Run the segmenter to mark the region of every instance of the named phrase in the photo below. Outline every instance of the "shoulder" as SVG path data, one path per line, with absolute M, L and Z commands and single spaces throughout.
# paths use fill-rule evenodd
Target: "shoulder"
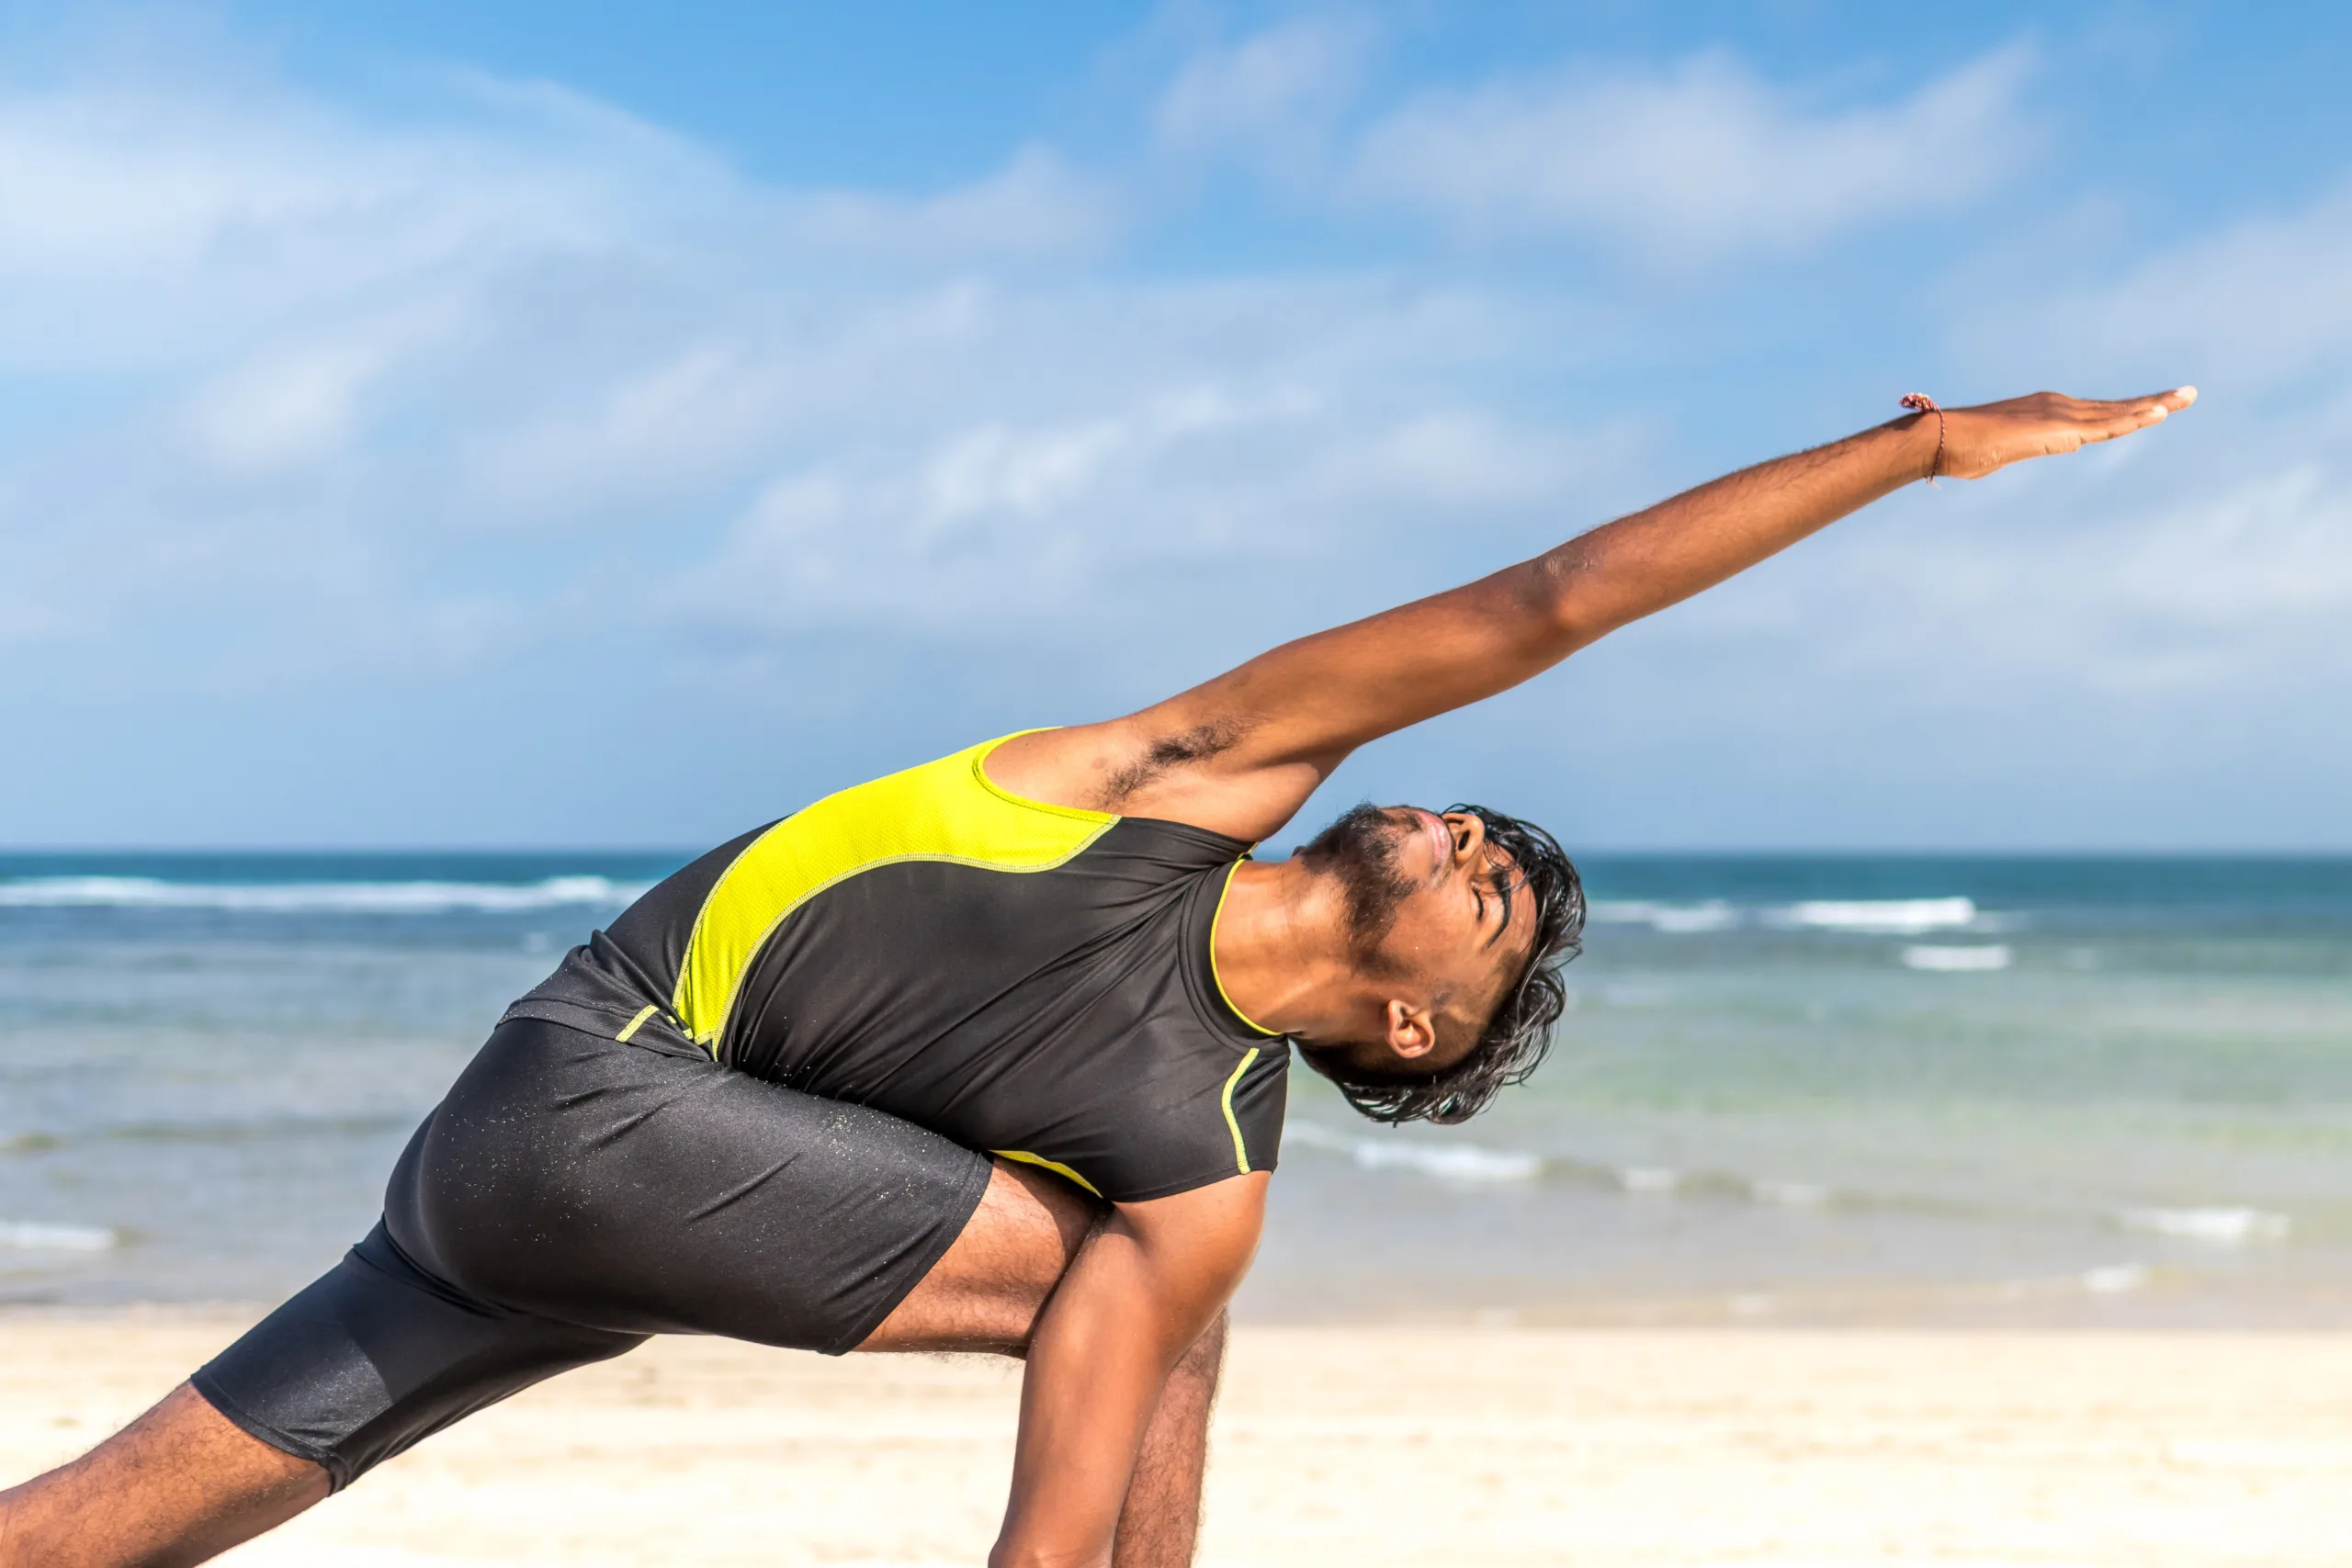
M 1238 1176 L 1270 1173 L 1279 1162 L 1286 1099 L 1289 1050 L 1286 1042 L 1274 1038 L 1237 1049 L 1191 1054 L 1180 1070 L 1160 1069 L 1138 1099 L 1134 1121 L 1124 1132 L 1116 1156 L 1106 1164 L 1101 1189 L 1114 1201 L 1139 1201 L 1174 1196 Z
M 1247 1270 L 1262 1232 L 1268 1179 L 1263 1173 L 1233 1177 L 1159 1199 L 1119 1202 L 1119 1216 L 1158 1263 L 1200 1280 L 1220 1281 L 1227 1289 Z
M 998 785 L 1041 802 L 1184 823 L 1251 843 L 1281 826 L 1321 776 L 1311 769 L 1238 765 L 1247 729 L 1236 724 L 1170 711 L 1165 705 L 1124 718 L 1071 728 L 1023 732 L 992 744 L 987 770 Z

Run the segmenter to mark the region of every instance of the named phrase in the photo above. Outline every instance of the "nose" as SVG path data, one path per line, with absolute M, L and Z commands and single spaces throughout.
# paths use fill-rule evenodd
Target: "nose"
M 1483 819 L 1470 812 L 1447 813 L 1442 819 L 1448 827 L 1450 839 L 1454 834 L 1462 835 L 1457 858 L 1468 859 L 1476 857 L 1483 851 L 1485 829 Z

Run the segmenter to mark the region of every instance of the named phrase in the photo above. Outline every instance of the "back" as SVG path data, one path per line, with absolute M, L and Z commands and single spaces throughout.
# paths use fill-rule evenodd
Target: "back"
M 524 1002 L 600 1003 L 612 1026 L 626 1004 L 638 1033 L 697 1044 L 731 1065 L 814 1094 L 879 1108 L 968 1145 L 1049 1166 L 1114 1201 L 1162 1197 L 1276 1163 L 1288 1047 L 1231 1009 L 1216 980 L 1212 936 L 1226 885 L 1249 846 L 1198 827 L 1043 805 L 997 788 L 983 767 L 993 742 L 842 793 L 710 853 L 646 895 Z

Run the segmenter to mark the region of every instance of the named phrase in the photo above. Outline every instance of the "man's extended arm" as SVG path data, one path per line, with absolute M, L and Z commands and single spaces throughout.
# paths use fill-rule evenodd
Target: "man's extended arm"
M 2144 428 L 2194 400 L 2191 388 L 2149 397 L 2100 403 L 2047 394 L 1900 419 L 1826 446 L 1764 463 L 1699 487 L 1472 583 L 1277 649 L 1186 693 L 1118 720 L 1025 736 L 999 750 L 989 765 L 1001 783 L 1040 798 L 1188 821 L 1252 841 L 1275 832 L 1350 751 L 1369 740 L 1519 684 L 1609 632 L 1719 582 L 1929 471 L 1973 479 L 2026 458 L 2064 452 Z
M 1108 1563 L 1135 1461 L 1168 1374 L 1217 1314 L 1246 1270 L 1261 1225 L 1266 1174 L 1237 1176 L 1175 1197 L 1118 1205 L 1113 1219 L 1092 1236 L 1058 1286 L 1030 1340 L 1010 1503 L 989 1568 L 1102 1568 Z

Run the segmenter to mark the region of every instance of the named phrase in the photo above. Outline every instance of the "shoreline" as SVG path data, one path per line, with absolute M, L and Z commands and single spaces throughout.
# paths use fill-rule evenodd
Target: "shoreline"
M 1809 1568 L 1926 1561 L 1993 1564 L 2317 1564 L 2341 1561 L 2341 1476 L 2352 1463 L 2352 1333 L 1297 1326 L 1239 1325 L 1216 1427 L 1202 1562 L 1219 1568 L 1731 1564 Z M 980 1562 L 1001 1506 L 1020 1377 L 1014 1362 L 977 1357 L 819 1357 L 713 1340 L 673 1338 L 541 1385 L 432 1439 L 286 1529 L 224 1559 L 232 1564 L 419 1568 L 429 1563 L 967 1564 Z M 144 1407 L 251 1319 L 226 1308 L 0 1309 L 0 1483 L 65 1459 Z
M 1510 1335 L 1586 1337 L 1793 1337 L 2121 1338 L 2352 1340 L 2352 1324 L 2333 1312 L 2257 1318 L 2199 1315 L 2161 1318 L 2097 1314 L 2098 1303 L 2027 1303 L 2007 1314 L 1968 1303 L 1939 1315 L 1907 1304 L 1854 1298 L 1843 1311 L 1815 1303 L 1784 1310 L 1726 1307 L 1720 1297 L 1696 1296 L 1684 1300 L 1650 1300 L 1558 1310 L 1464 1306 L 1374 1308 L 1312 1314 L 1291 1309 L 1235 1308 L 1236 1333 L 1290 1335 Z M 277 1303 L 218 1300 L 77 1303 L 0 1301 L 0 1339 L 17 1325 L 76 1324 L 236 1328 L 256 1322 Z

